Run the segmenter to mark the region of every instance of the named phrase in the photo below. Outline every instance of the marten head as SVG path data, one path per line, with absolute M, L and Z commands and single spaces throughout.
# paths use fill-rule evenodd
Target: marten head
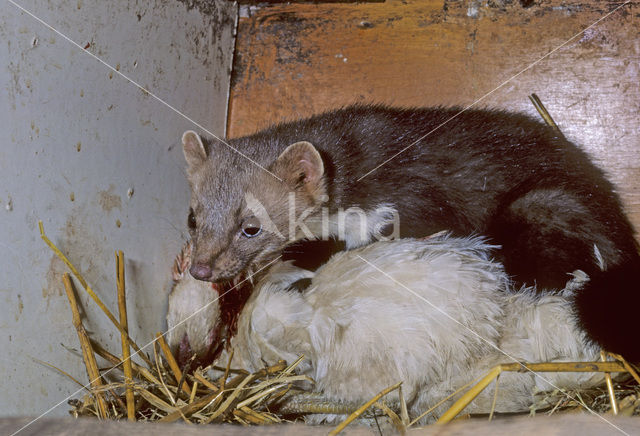
M 213 153 L 206 147 L 199 135 L 192 131 L 186 131 L 182 138 L 184 154 L 187 162 L 187 175 L 191 188 L 191 198 L 188 225 L 194 246 L 190 271 L 192 276 L 200 280 L 215 282 L 231 280 L 242 273 L 251 273 L 279 256 L 280 251 L 287 243 L 296 238 L 297 226 L 300 220 L 317 214 L 326 195 L 324 180 L 324 166 L 321 156 L 311 143 L 303 141 L 292 144 L 270 161 L 255 151 L 247 151 L 253 157 L 249 157 L 218 143 Z

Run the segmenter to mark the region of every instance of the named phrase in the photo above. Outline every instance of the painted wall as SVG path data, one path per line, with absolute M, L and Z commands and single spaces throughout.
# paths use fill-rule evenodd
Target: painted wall
M 37 222 L 43 220 L 46 233 L 69 257 L 103 301 L 117 314 L 114 251 L 122 248 L 126 259 L 129 323 L 132 337 L 141 346 L 163 329 L 172 262 L 186 236 L 188 197 L 180 139 L 183 130 L 195 128 L 189 121 L 132 84 L 8 1 L 0 5 L 0 350 L 0 415 L 37 415 L 62 402 L 52 413 L 63 416 L 68 409 L 64 398 L 79 387 L 60 374 L 33 360 L 40 359 L 63 369 L 84 383 L 88 379 L 78 352 L 79 346 L 60 276 L 67 270 L 39 238 Z M 189 3 L 170 0 L 101 2 L 97 0 L 15 0 L 21 6 L 217 135 L 224 135 L 229 80 L 237 6 L 227 1 L 209 2 L 206 9 L 189 8 Z M 80 289 L 78 297 L 85 311 L 85 327 L 114 353 L 119 351 L 119 333 Z

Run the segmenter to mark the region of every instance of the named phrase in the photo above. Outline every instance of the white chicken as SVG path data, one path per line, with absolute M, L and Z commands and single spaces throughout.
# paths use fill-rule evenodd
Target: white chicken
M 567 290 L 554 294 L 536 294 L 535 289 L 523 289 L 516 293 L 510 292 L 508 279 L 501 265 L 490 258 L 492 247 L 479 237 L 457 238 L 444 235 L 424 240 L 402 240 L 377 243 L 337 254 L 314 273 L 294 267 L 288 262 L 277 264 L 258 284 L 237 317 L 237 332 L 229 340 L 234 352 L 232 366 L 254 371 L 283 359 L 291 362 L 302 354 L 307 358 L 297 369 L 315 380 L 315 389 L 331 402 L 363 403 L 385 388 L 401 381 L 410 414 L 416 416 L 499 363 L 555 361 L 593 361 L 599 351 L 575 324 L 570 302 L 573 287 L 579 286 L 579 280 L 573 280 Z M 496 412 L 527 411 L 537 390 L 582 387 L 598 382 L 601 378 L 588 373 L 545 374 L 541 377 L 530 373 L 506 373 L 501 376 Z M 487 389 L 466 409 L 467 413 L 484 413 L 491 409 L 494 391 Z M 311 279 L 311 285 L 301 293 L 291 285 L 301 279 Z M 344 417 L 337 415 L 316 415 L 310 420 L 332 422 Z M 450 405 L 451 399 L 423 421 L 434 419 Z M 206 320 L 206 325 L 219 327 L 223 320 L 219 317 Z

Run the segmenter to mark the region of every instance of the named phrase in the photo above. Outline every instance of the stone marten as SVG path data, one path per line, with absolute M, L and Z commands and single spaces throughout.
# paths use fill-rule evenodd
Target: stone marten
M 636 312 L 640 302 L 637 279 L 640 268 L 640 257 L 632 226 L 624 213 L 618 196 L 600 168 L 594 165 L 585 152 L 547 126 L 525 115 L 496 110 L 461 110 L 457 108 L 425 108 L 401 109 L 375 105 L 354 105 L 301 120 L 279 124 L 252 135 L 231 140 L 227 145 L 215 140 L 203 140 L 192 130 L 182 136 L 192 197 L 188 222 L 194 246 L 192 276 L 217 283 L 251 271 L 278 257 L 285 245 L 303 238 L 337 238 L 349 249 L 391 237 L 422 237 L 445 229 L 457 236 L 485 235 L 491 243 L 502 246 L 495 255 L 516 284 L 535 285 L 538 290 L 562 288 L 571 272 L 582 269 L 590 278 L 588 284 L 575 295 L 574 304 L 579 323 L 596 343 L 631 360 L 640 361 L 640 349 L 636 334 Z

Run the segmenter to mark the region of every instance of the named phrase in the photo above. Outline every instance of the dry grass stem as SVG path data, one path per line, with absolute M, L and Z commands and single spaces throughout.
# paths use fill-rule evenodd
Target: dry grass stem
M 500 365 L 491 369 L 487 375 L 483 378 L 451 406 L 437 421 L 437 423 L 441 424 L 449 422 L 454 418 L 474 399 L 499 375 L 502 370 Z
M 156 335 L 157 342 L 160 347 L 167 362 L 179 387 L 181 382 L 183 378 L 182 372 L 179 367 L 178 364 L 170 350 L 168 345 L 166 342 L 162 333 L 158 332 Z M 191 394 L 191 390 L 186 381 L 183 385 L 185 392 L 189 395 Z
M 151 405 L 160 410 L 170 414 L 175 412 L 179 410 L 179 408 L 169 404 L 157 396 L 147 390 L 141 390 L 140 393 Z
M 304 360 L 305 356 L 301 355 L 292 363 L 284 369 L 282 371 L 278 376 L 279 377 L 284 377 L 289 374 L 293 372 L 296 367 Z M 285 361 L 281 361 L 279 362 L 283 362 Z
M 91 344 L 95 352 L 101 357 L 111 363 L 115 367 L 119 367 L 122 363 L 120 359 L 116 356 L 110 353 L 94 340 L 91 340 Z M 154 376 L 150 370 L 141 366 L 130 360 L 132 364 L 132 368 L 135 376 L 145 378 L 149 382 L 153 384 L 160 384 L 160 381 Z
M 329 433 L 330 436 L 333 436 L 341 432 L 348 425 L 356 419 L 381 398 L 384 396 L 397 389 L 401 386 L 402 382 L 398 383 L 385 389 L 379 393 L 367 402 L 354 412 L 345 420 Z
M 239 384 L 237 388 L 232 389 L 232 392 L 216 410 L 213 414 L 208 417 L 207 422 L 210 422 L 214 420 L 223 413 L 227 412 L 231 405 L 240 395 L 243 388 L 256 377 L 254 374 L 250 374 Z
M 244 407 L 239 407 L 233 411 L 234 416 L 248 423 L 259 425 L 268 425 L 283 422 L 279 419 L 269 414 L 258 412 L 251 409 L 249 407 L 243 406 Z
M 71 380 L 86 390 L 90 393 L 92 391 L 88 388 L 82 383 L 65 371 L 47 362 L 38 359 L 33 357 L 31 357 L 34 361 L 41 364 L 51 368 L 70 379 Z
M 534 92 L 529 97 L 532 103 L 540 115 L 548 126 L 552 128 L 562 137 L 564 137 L 561 131 L 540 99 Z
M 176 405 L 176 400 L 172 395 L 164 380 L 163 371 L 164 373 L 164 367 L 160 358 L 157 351 L 157 340 L 153 342 L 153 348 L 156 367 L 156 370 L 160 380 L 160 386 L 169 400 L 170 400 L 171 404 Z M 162 371 L 161 369 L 162 366 Z
M 189 404 L 193 403 L 194 400 L 197 392 L 198 386 L 198 381 L 194 382 L 193 388 L 191 392 L 191 394 L 189 398 Z
M 38 221 L 41 238 L 50 248 L 67 266 L 71 270 L 73 274 L 81 284 L 85 290 L 102 311 L 104 312 L 121 334 L 125 334 L 130 344 L 147 365 L 151 366 L 152 364 L 150 360 L 143 354 L 138 346 L 123 328 L 112 313 L 89 286 L 83 277 L 70 261 L 67 258 L 52 242 L 45 234 L 42 221 Z
M 373 405 L 378 408 L 388 416 L 395 427 L 402 436 L 406 433 L 406 427 L 399 416 L 383 401 L 378 401 Z
M 215 386 L 212 382 L 208 380 L 201 374 L 200 369 L 198 369 L 195 373 L 194 371 L 193 377 L 196 381 L 201 383 L 210 390 L 215 392 L 219 391 L 219 388 Z
M 622 363 L 618 362 L 551 362 L 547 363 L 512 363 L 499 365 L 491 369 L 485 377 L 462 396 L 438 419 L 438 423 L 443 424 L 451 421 L 456 416 L 499 375 L 502 371 L 524 372 L 529 371 L 534 372 L 600 372 L 604 373 L 619 372 L 627 372 Z
M 81 347 L 82 353 L 91 387 L 97 389 L 102 385 L 102 381 L 93 350 L 87 333 L 82 323 L 74 291 L 69 275 L 66 272 L 63 276 L 63 281 L 65 289 L 72 311 L 72 322 L 77 332 Z M 100 418 L 105 419 L 108 415 L 106 403 L 101 392 L 95 392 L 95 396 L 98 406 L 98 414 Z
M 493 418 L 497 401 L 498 395 L 498 389 L 499 385 L 500 375 L 498 375 L 495 380 L 494 394 L 493 397 L 492 404 L 489 416 L 489 420 L 490 422 Z
M 400 386 L 398 390 L 399 399 L 400 407 L 400 417 L 404 426 L 404 427 L 408 427 L 410 423 L 410 420 L 407 407 L 406 401 L 404 397 L 402 386 Z
M 636 395 L 632 394 L 622 399 L 619 404 L 619 415 L 628 417 L 633 416 L 635 409 L 640 405 L 640 401 Z
M 225 383 L 227 379 L 228 378 L 232 360 L 234 355 L 234 350 L 232 349 L 230 353 L 224 373 L 224 374 L 220 381 L 220 386 L 223 391 L 225 388 Z
M 472 385 L 478 382 L 483 377 L 479 377 L 469 382 L 438 402 L 433 406 L 415 418 L 409 423 L 409 427 L 414 425 L 426 416 L 431 413 L 437 408 L 459 393 L 463 391 Z
M 640 384 L 640 377 L 637 372 L 621 355 L 609 352 L 607 352 L 607 354 L 616 360 L 620 361 L 623 365 L 627 372 L 632 375 L 632 376 L 637 383 Z
M 183 407 L 177 411 L 171 413 L 166 416 L 159 419 L 159 421 L 166 422 L 173 422 L 180 419 L 181 415 L 189 415 L 198 410 L 207 406 L 217 398 L 222 396 L 222 392 L 216 392 L 208 395 L 194 402 Z
M 605 372 L 604 375 L 610 402 L 613 415 L 618 415 L 618 406 L 611 376 L 609 372 Z M 602 362 L 606 362 L 608 360 L 604 351 L 600 352 Z
M 125 277 L 124 258 L 123 251 L 118 251 L 116 255 L 117 294 L 120 322 L 123 330 L 121 334 L 122 359 L 123 365 L 124 378 L 126 386 L 126 392 L 125 396 L 126 400 L 127 417 L 129 421 L 135 421 L 135 401 L 133 387 L 133 371 L 131 361 L 130 348 L 128 340 L 128 322 L 126 304 Z

